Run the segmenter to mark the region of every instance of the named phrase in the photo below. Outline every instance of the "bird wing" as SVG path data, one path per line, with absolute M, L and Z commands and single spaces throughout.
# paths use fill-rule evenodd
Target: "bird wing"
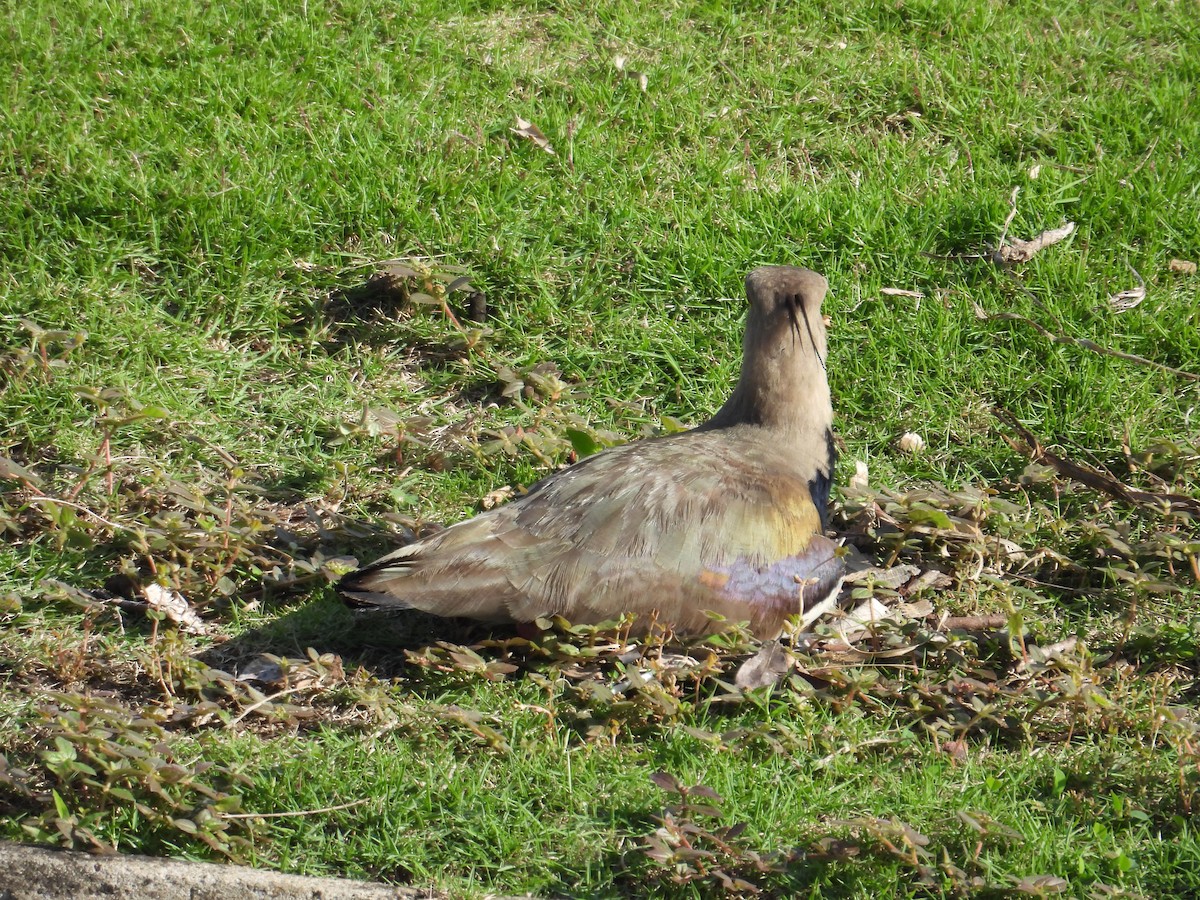
M 782 621 L 824 596 L 840 581 L 841 567 L 834 544 L 821 534 L 821 512 L 814 503 L 810 485 L 818 472 L 793 471 L 774 463 L 776 449 L 754 441 L 754 429 L 685 434 L 627 445 L 593 456 L 540 482 L 525 497 L 401 549 L 347 579 L 341 590 L 364 604 L 411 607 L 446 616 L 462 616 L 491 621 L 530 621 L 540 616 L 559 615 L 575 623 L 609 620 L 628 612 L 672 624 L 680 632 L 710 631 L 709 610 L 734 621 L 750 621 L 756 632 L 777 630 Z

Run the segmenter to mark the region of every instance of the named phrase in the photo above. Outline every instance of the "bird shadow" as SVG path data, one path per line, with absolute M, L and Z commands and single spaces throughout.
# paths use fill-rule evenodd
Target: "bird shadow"
M 331 585 L 316 592 L 312 599 L 293 609 L 284 611 L 230 639 L 201 651 L 195 657 L 209 666 L 236 675 L 249 663 L 267 654 L 296 660 L 308 657 L 311 652 L 336 655 L 351 666 L 362 666 L 377 677 L 388 679 L 411 673 L 411 665 L 407 660 L 407 651 L 418 651 L 441 642 L 459 645 L 471 645 L 490 638 L 505 639 L 515 636 L 515 629 L 484 625 L 469 620 L 446 618 L 415 610 L 352 610 L 343 603 Z

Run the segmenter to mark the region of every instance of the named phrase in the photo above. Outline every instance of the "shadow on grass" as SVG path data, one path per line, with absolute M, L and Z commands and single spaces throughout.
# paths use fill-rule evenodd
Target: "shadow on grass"
M 414 353 L 429 365 L 464 357 L 465 347 L 458 341 L 413 341 L 412 329 L 403 327 L 404 322 L 420 304 L 416 298 L 428 296 L 416 290 L 413 279 L 385 268 L 356 285 L 334 288 L 320 307 L 311 313 L 318 319 L 329 343 L 336 347 L 357 344 L 375 346 L 399 341 L 411 345 Z M 486 295 L 468 286 L 447 292 L 445 308 L 437 304 L 427 307 L 439 316 L 444 308 L 451 318 L 462 325 L 481 325 L 487 321 L 488 311 Z M 309 323 L 301 322 L 296 326 L 301 330 L 309 330 Z
M 674 882 L 670 868 L 660 868 L 644 856 L 641 849 L 635 848 L 623 853 L 614 851 L 604 854 L 596 862 L 597 868 L 618 873 L 612 882 L 622 898 L 656 897 L 665 900 L 717 896 L 741 896 L 846 898 L 866 896 L 883 886 L 896 883 L 895 867 L 882 859 L 874 866 L 861 860 L 849 865 L 812 858 L 793 859 L 781 864 L 779 871 L 762 873 L 749 866 L 742 867 L 713 865 L 708 874 L 683 883 Z M 650 834 L 658 827 L 657 820 L 636 811 L 621 823 L 629 828 L 628 834 Z M 557 886 L 550 896 L 596 900 L 613 896 L 612 888 L 584 894 L 572 891 L 572 884 L 564 882 Z M 715 872 L 720 868 L 727 877 L 755 886 L 740 891 L 727 885 Z
M 404 651 L 417 650 L 444 641 L 456 644 L 473 644 L 489 636 L 512 637 L 513 629 L 490 628 L 465 620 L 444 618 L 414 610 L 354 611 L 344 606 L 331 586 L 317 592 L 311 600 L 261 626 L 247 630 L 235 638 L 202 651 L 197 657 L 210 666 L 235 674 L 248 662 L 266 653 L 298 660 L 305 658 L 310 647 L 319 654 L 335 653 L 350 665 L 362 665 L 381 678 L 397 678 L 409 668 Z

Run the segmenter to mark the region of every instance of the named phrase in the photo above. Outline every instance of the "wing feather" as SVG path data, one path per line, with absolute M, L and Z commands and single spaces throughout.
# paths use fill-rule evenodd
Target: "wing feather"
M 601 621 L 630 612 L 647 619 L 656 614 L 682 631 L 708 631 L 707 609 L 733 620 L 749 621 L 758 633 L 777 633 L 783 621 L 824 597 L 840 580 L 842 566 L 834 544 L 821 534 L 822 512 L 814 502 L 810 484 L 831 473 L 812 467 L 799 471 L 773 465 L 771 448 L 754 445 L 750 435 L 693 432 L 685 443 L 666 438 L 626 445 L 589 458 L 541 482 L 524 497 L 403 548 L 348 578 L 342 592 L 364 603 L 405 606 L 448 616 L 466 616 L 487 621 L 526 621 L 554 613 L 574 622 Z

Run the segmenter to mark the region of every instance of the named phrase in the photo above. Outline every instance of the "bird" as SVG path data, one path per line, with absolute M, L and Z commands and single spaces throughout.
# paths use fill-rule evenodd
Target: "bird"
M 826 373 L 827 341 L 821 306 L 829 285 L 821 274 L 795 266 L 765 266 L 754 269 L 744 280 L 749 303 L 739 380 L 727 400 L 709 420 L 692 429 L 609 448 L 543 478 L 519 498 L 409 544 L 343 577 L 337 589 L 351 607 L 406 609 L 494 624 L 523 624 L 557 616 L 576 626 L 624 619 L 632 633 L 661 628 L 681 637 L 702 637 L 737 624 L 764 640 L 778 637 L 789 620 L 807 624 L 834 605 L 845 570 L 840 546 L 825 533 L 836 455 L 831 397 Z

